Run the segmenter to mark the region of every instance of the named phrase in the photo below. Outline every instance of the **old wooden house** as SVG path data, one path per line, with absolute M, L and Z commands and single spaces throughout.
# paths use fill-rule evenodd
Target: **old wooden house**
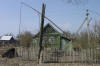
M 50 24 L 48 23 L 44 28 L 43 41 L 43 46 L 46 47 L 53 48 L 64 49 L 68 49 L 68 50 L 72 49 L 71 39 L 67 38 L 69 37 L 64 36 L 64 34 L 56 28 Z M 38 45 L 39 43 L 39 33 L 41 32 L 38 32 L 34 37 L 32 45 Z
M 11 44 L 15 44 L 16 42 L 16 41 L 13 36 L 2 36 L 0 39 L 0 44 L 4 45 L 5 44 L 6 45 Z

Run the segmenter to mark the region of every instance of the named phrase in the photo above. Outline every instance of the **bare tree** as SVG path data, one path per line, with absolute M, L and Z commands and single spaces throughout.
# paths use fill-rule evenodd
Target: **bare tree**
M 76 5 L 80 4 L 84 4 L 88 3 L 89 0 L 60 0 L 68 3 L 76 4 Z
M 100 21 L 96 21 L 99 23 L 95 24 L 94 29 L 95 37 L 96 41 L 98 44 L 99 47 L 100 45 Z
M 75 36 L 75 38 L 73 42 L 73 47 L 75 48 L 79 48 L 86 49 L 90 47 L 93 48 L 95 48 L 97 44 L 96 45 L 95 34 L 93 31 L 90 31 L 90 46 L 88 43 L 88 35 L 87 31 L 83 31 L 78 35 L 74 34 Z
M 28 47 L 32 41 L 32 34 L 29 32 L 27 31 L 17 36 L 20 41 L 20 43 L 23 47 L 24 46 Z

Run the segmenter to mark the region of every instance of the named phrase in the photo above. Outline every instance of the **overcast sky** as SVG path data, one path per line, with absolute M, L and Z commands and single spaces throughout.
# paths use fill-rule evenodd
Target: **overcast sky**
M 78 4 L 74 3 L 70 4 L 65 1 L 67 0 L 0 0 L 0 35 L 1 35 L 9 33 L 13 33 L 15 35 L 19 33 L 19 29 L 20 15 L 20 6 L 21 6 L 20 2 L 22 1 L 30 5 L 34 8 L 41 12 L 42 4 L 44 1 L 46 4 L 46 16 L 52 20 L 61 28 L 66 31 L 74 32 L 78 29 L 80 25 L 83 21 L 85 17 L 86 10 L 87 8 L 95 12 L 100 13 L 100 0 L 90 0 L 89 2 L 85 1 L 83 2 L 85 3 Z M 23 5 L 22 6 L 22 17 L 21 32 L 22 32 L 27 30 L 32 32 L 33 33 L 37 32 L 39 29 L 39 25 L 40 23 L 39 16 L 36 12 L 29 8 Z M 91 13 L 90 11 L 90 18 L 91 16 L 94 20 L 94 16 L 97 21 L 100 17 L 100 16 L 99 16 L 94 13 Z M 45 19 L 45 24 L 48 23 L 47 19 L 46 21 Z

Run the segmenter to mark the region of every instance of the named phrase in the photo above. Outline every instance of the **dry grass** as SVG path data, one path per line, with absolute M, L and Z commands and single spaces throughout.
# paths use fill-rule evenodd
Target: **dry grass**
M 5 64 L 0 64 L 0 66 L 100 66 L 100 64 L 93 64 L 95 65 L 89 64 L 91 65 L 87 64 L 65 64 L 67 63 L 59 64 L 60 63 L 56 64 L 41 64 L 29 63 L 24 63 L 16 64 L 18 63 L 12 64 L 13 63 L 9 63 Z
M 13 59 L 1 58 L 0 61 L 0 66 L 100 66 L 100 64 L 87 64 L 73 63 L 47 63 L 43 64 L 45 63 L 39 64 L 37 62 L 31 61 L 24 61 L 26 60 L 22 61 L 23 60 L 16 58 L 17 59 Z

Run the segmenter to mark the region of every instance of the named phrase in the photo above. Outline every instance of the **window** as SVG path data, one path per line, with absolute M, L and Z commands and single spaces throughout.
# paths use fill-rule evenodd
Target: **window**
M 56 37 L 55 39 L 55 37 L 51 37 L 50 36 L 49 41 L 50 44 L 54 44 L 55 42 Z

